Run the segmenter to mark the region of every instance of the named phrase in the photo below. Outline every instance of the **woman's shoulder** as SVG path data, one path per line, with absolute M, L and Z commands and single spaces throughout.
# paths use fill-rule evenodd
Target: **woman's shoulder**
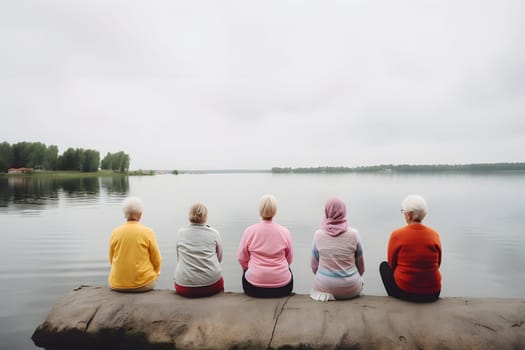
M 285 233 L 283 234 L 291 235 L 290 231 L 287 227 L 277 223 L 275 223 L 281 232 Z
M 349 226 L 346 232 L 345 231 L 346 238 L 347 236 L 349 240 L 356 244 L 361 243 L 361 239 L 359 231 L 355 228 Z
M 247 231 L 269 230 L 267 229 L 273 230 L 277 229 L 280 230 L 288 230 L 287 228 L 280 224 L 272 220 L 263 220 L 263 221 L 250 225 L 244 230 Z
M 209 225 L 204 225 L 204 226 L 203 230 L 207 230 L 206 231 L 211 233 L 215 235 L 219 235 L 219 231 L 213 227 Z
M 259 223 L 252 224 L 248 226 L 245 228 L 244 232 L 252 232 L 257 231 L 262 224 L 262 223 L 259 222 Z
M 407 225 L 408 226 L 404 226 L 396 228 L 392 231 L 390 236 L 390 240 L 399 239 L 399 238 L 411 233 L 413 230 Z
M 347 231 L 346 229 L 346 233 L 351 235 L 354 236 L 359 237 L 359 233 L 358 229 L 354 228 L 355 227 L 348 226 Z
M 207 224 L 188 224 L 188 225 L 180 227 L 178 232 L 180 233 L 189 232 L 210 232 L 214 233 L 219 234 L 219 231 L 211 226 Z
M 144 232 L 153 233 L 154 231 L 151 227 L 144 224 L 140 222 L 139 222 L 136 224 L 138 228 Z
M 434 238 L 439 240 L 439 233 L 433 228 L 429 226 L 424 225 L 424 227 L 426 231 L 427 232 L 434 237 Z
M 314 238 L 317 237 L 325 235 L 327 235 L 327 232 L 324 230 L 320 228 L 318 228 L 318 229 L 314 231 Z
M 397 234 L 399 234 L 407 232 L 411 232 L 413 230 L 410 227 L 410 225 L 407 225 L 399 227 L 395 228 L 392 232 L 392 235 Z

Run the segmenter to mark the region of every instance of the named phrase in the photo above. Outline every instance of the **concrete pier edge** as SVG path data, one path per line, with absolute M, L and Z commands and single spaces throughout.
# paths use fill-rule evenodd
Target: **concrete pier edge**
M 225 292 L 208 298 L 192 299 L 183 298 L 171 290 L 157 290 L 140 294 L 115 293 L 105 286 L 80 286 L 60 298 L 53 307 L 47 317 L 37 328 L 32 336 L 35 345 L 50 350 L 76 349 L 293 349 L 525 349 L 525 298 L 506 299 L 500 298 L 442 298 L 435 303 L 425 304 L 410 303 L 383 296 L 366 296 L 346 301 L 316 302 L 306 295 L 296 294 L 286 298 L 268 299 L 255 299 L 240 293 Z

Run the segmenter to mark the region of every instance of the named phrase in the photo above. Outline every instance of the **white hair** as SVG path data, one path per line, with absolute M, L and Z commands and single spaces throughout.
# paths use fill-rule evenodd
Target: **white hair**
M 425 200 L 422 196 L 418 195 L 408 195 L 402 202 L 401 206 L 403 211 L 407 213 L 412 213 L 412 220 L 417 222 L 421 222 L 425 217 L 427 213 L 427 205 Z
M 142 200 L 137 197 L 128 197 L 123 201 L 122 206 L 124 213 L 125 218 L 128 219 L 133 216 L 138 214 L 142 214 L 144 206 Z

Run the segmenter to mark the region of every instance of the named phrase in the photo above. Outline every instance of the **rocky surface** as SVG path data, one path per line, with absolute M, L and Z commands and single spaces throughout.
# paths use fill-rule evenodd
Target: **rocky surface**
M 443 298 L 432 304 L 415 304 L 381 296 L 364 296 L 350 301 L 315 302 L 306 295 L 296 295 L 279 299 L 254 299 L 239 293 L 223 293 L 209 298 L 186 299 L 169 290 L 156 290 L 142 294 L 128 294 L 113 292 L 107 288 L 82 286 L 67 294 L 57 302 L 46 319 L 35 331 L 32 338 L 35 344 L 46 349 L 201 349 L 500 349 L 525 349 L 525 299 L 465 298 Z

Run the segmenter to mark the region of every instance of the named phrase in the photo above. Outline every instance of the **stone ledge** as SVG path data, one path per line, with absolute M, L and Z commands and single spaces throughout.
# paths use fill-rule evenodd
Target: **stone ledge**
M 53 307 L 47 318 L 35 331 L 32 337 L 35 344 L 49 350 L 76 349 L 273 349 L 525 349 L 525 299 L 469 298 L 442 298 L 433 304 L 414 304 L 382 296 L 364 296 L 350 301 L 317 302 L 304 295 L 296 295 L 279 299 L 253 299 L 241 293 L 223 293 L 208 298 L 186 299 L 169 290 L 156 290 L 142 294 L 128 294 L 113 292 L 106 287 L 82 286 L 63 296 Z

